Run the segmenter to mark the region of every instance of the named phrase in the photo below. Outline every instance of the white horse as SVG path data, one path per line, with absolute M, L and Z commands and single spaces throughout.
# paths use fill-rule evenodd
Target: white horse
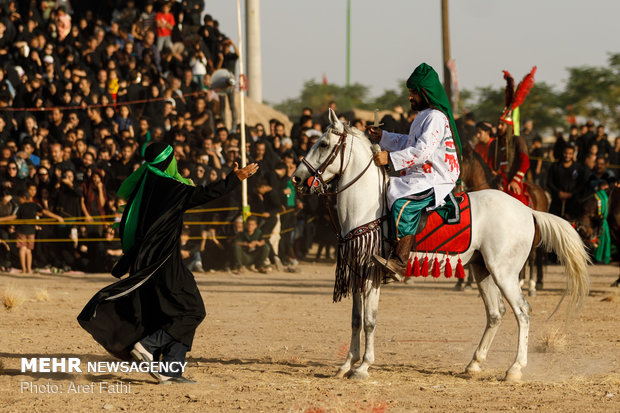
M 372 145 L 364 133 L 339 121 L 334 112 L 330 110 L 330 126 L 309 151 L 293 176 L 293 180 L 301 192 L 327 193 L 331 186 L 337 195 L 337 210 L 340 229 L 334 301 L 351 292 L 353 297 L 351 345 L 345 361 L 335 376 L 363 379 L 368 378 L 368 368 L 374 361 L 374 338 L 382 274 L 369 258 L 374 254 L 383 251 L 380 220 L 387 214 L 384 198 L 386 179 L 383 170 L 372 162 Z M 470 248 L 460 255 L 463 265 L 470 263 L 486 308 L 487 322 L 482 338 L 466 370 L 469 375 L 481 371 L 480 363 L 486 360 L 487 353 L 505 312 L 502 296 L 510 304 L 518 323 L 518 350 L 514 362 L 507 371 L 505 380 L 518 382 L 527 363 L 527 353 L 530 306 L 519 285 L 519 272 L 527 259 L 533 246 L 537 226 L 542 244 L 555 252 L 566 268 L 568 305 L 570 310 L 576 309 L 588 292 L 589 283 L 587 269 L 589 259 L 581 239 L 568 222 L 550 214 L 532 210 L 503 192 L 496 190 L 485 190 L 470 193 L 472 231 Z M 352 368 L 360 359 L 361 329 L 363 325 L 365 336 L 365 350 L 361 364 L 356 369 Z

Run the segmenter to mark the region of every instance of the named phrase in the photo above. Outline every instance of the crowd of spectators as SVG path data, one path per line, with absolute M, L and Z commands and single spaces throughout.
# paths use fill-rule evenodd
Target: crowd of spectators
M 122 182 L 141 164 L 144 147 L 154 140 L 172 144 L 181 174 L 202 185 L 225 177 L 240 160 L 240 137 L 231 92 L 220 94 L 210 89 L 211 74 L 222 67 L 234 73 L 238 57 L 236 46 L 220 29 L 217 21 L 203 12 L 204 0 L 134 2 L 116 0 L 89 5 L 82 1 L 0 1 L 0 220 L 5 222 L 0 228 L 0 270 L 19 267 L 25 272 L 46 268 L 53 272 L 73 270 L 107 272 L 121 253 L 117 231 L 112 224 L 120 219 L 121 205 L 115 194 Z M 249 182 L 249 202 L 267 246 L 271 263 L 291 267 L 305 254 L 311 241 L 301 235 L 316 232 L 304 226 L 304 215 L 317 213 L 318 202 L 301 203 L 290 181 L 291 172 L 322 129 L 321 122 L 306 111 L 290 132 L 276 120 L 246 128 L 248 160 L 260 163 L 260 173 Z M 218 211 L 191 211 L 186 218 L 187 229 L 183 244 L 188 264 L 198 269 L 240 269 L 233 248 L 246 230 L 235 222 L 240 214 L 241 193 L 207 206 Z M 226 128 L 225 105 L 232 106 L 232 128 Z

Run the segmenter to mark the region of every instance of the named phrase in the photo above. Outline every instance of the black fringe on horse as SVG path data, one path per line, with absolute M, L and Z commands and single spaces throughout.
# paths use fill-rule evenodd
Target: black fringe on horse
M 333 301 L 338 302 L 352 292 L 365 291 L 366 281 L 371 280 L 374 285 L 378 285 L 383 280 L 383 273 L 380 268 L 372 263 L 371 258 L 373 254 L 383 255 L 383 240 L 381 224 L 383 217 L 353 230 L 344 237 L 340 238 L 337 251 L 337 262 L 333 295 Z

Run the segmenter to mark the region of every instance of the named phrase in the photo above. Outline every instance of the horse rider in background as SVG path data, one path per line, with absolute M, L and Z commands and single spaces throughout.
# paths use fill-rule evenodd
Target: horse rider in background
M 519 106 L 522 104 L 534 83 L 534 75 L 536 67 L 524 78 L 515 91 L 513 77 L 505 70 L 504 77 L 507 83 L 505 93 L 505 106 L 497 127 L 497 138 L 489 144 L 488 162 L 494 173 L 500 177 L 498 188 L 520 201 L 527 206 L 531 206 L 531 202 L 524 179 L 530 164 L 526 141 L 520 135 L 519 123 L 520 111 Z
M 460 174 L 460 158 L 461 146 L 448 98 L 434 69 L 425 63 L 421 63 L 414 71 L 406 82 L 412 109 L 419 112 L 412 124 L 408 135 L 388 132 L 368 125 L 367 130 L 372 140 L 378 141 L 382 150 L 374 154 L 374 160 L 377 165 L 385 165 L 390 174 L 387 196 L 388 204 L 391 211 L 391 221 L 394 237 L 398 242 L 390 259 L 376 255 L 372 257 L 374 261 L 396 275 L 404 276 L 410 252 L 413 246 L 421 212 L 425 209 L 432 210 L 444 204 L 444 200 L 454 188 Z

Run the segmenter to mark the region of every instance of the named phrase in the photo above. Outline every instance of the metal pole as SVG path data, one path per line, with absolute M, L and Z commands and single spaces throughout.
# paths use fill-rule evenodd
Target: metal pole
M 351 37 L 350 39 L 351 25 L 350 23 L 351 19 L 351 0 L 347 0 L 347 21 L 346 28 L 347 26 L 346 41 L 346 56 L 347 54 L 346 63 L 346 86 L 348 90 L 350 83 L 350 67 L 351 45 Z
M 246 146 L 245 123 L 245 115 L 244 102 L 245 94 L 239 83 L 240 116 L 241 158 L 241 168 L 245 167 L 247 162 L 246 157 Z M 238 34 L 239 64 L 239 79 L 242 79 L 242 75 L 244 74 L 243 57 L 243 42 L 241 20 L 241 11 L 240 0 L 237 0 L 237 12 Z M 247 180 L 242 180 L 242 208 L 244 221 L 249 215 L 249 207 L 247 199 Z
M 448 0 L 442 0 L 441 6 L 442 22 L 442 34 L 443 56 L 444 87 L 450 103 L 451 109 L 453 108 L 452 84 L 451 75 L 448 65 L 450 58 L 450 46 L 449 23 L 449 7 Z
M 248 93 L 248 97 L 255 101 L 262 103 L 262 81 L 261 42 L 260 11 L 260 0 L 246 0 L 246 32 L 247 54 L 247 62 L 248 82 L 249 86 Z

